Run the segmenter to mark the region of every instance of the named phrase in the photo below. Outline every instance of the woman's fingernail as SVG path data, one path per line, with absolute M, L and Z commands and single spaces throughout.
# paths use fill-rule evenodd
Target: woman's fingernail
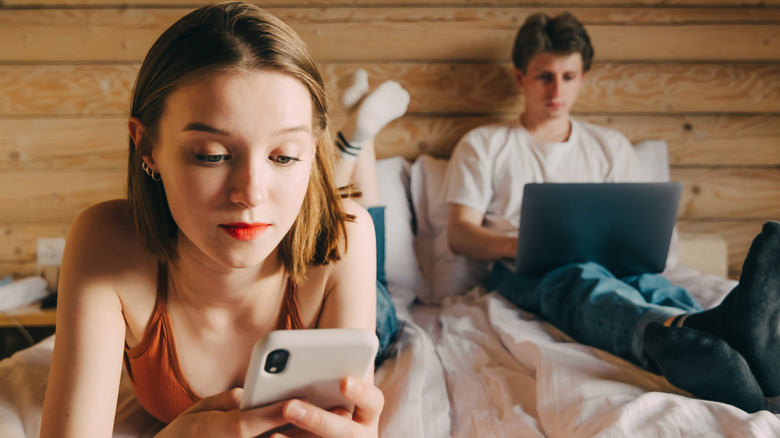
M 302 402 L 296 400 L 290 403 L 287 408 L 287 417 L 293 420 L 300 421 L 305 417 L 306 411 L 305 407 L 304 407 Z
M 348 377 L 346 382 L 345 389 L 348 394 L 354 394 L 354 393 L 356 389 L 356 383 L 354 378 L 350 377 Z

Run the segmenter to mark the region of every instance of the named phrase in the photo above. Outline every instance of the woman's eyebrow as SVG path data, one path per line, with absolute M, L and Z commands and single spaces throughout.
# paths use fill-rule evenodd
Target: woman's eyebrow
M 182 131 L 196 131 L 227 136 L 231 134 L 227 131 L 213 127 L 204 123 L 198 122 L 191 122 L 184 127 Z
M 311 126 L 301 125 L 300 126 L 296 126 L 282 129 L 276 132 L 275 135 L 280 135 L 292 133 L 299 133 L 311 134 Z
M 184 127 L 182 131 L 195 131 L 227 136 L 231 135 L 229 131 L 217 128 L 201 122 L 191 122 Z M 274 133 L 274 135 L 281 135 L 293 133 L 299 133 L 311 134 L 311 127 L 304 125 L 296 126 L 288 128 L 281 129 Z

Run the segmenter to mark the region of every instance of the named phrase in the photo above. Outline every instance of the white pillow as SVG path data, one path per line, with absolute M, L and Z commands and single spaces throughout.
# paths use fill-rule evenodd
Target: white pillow
M 651 181 L 665 182 L 670 180 L 668 149 L 666 141 L 662 140 L 646 140 L 635 144 L 634 148 L 640 162 L 644 167 Z
M 417 229 L 415 246 L 422 273 L 422 281 L 416 295 L 423 303 L 434 304 L 440 303 L 446 296 L 463 294 L 479 284 L 486 284 L 488 272 L 488 263 L 476 261 L 451 253 L 447 239 L 447 223 L 449 219 L 449 207 L 445 200 L 441 188 L 448 160 L 435 158 L 429 155 L 423 154 L 411 165 L 411 192 L 413 206 L 417 221 Z
M 393 157 L 376 161 L 376 169 L 380 200 L 385 207 L 385 266 L 388 289 L 396 304 L 399 308 L 409 304 L 414 300 L 414 292 L 419 288 L 420 280 L 419 266 L 414 250 L 413 217 L 409 192 L 410 178 L 410 163 L 402 157 Z
M 668 150 L 668 146 L 665 140 L 645 140 L 635 144 L 634 147 L 640 162 L 644 167 L 651 181 L 666 182 L 670 180 L 670 168 Z M 679 233 L 676 225 L 673 232 L 667 259 L 665 272 L 668 272 L 679 264 Z

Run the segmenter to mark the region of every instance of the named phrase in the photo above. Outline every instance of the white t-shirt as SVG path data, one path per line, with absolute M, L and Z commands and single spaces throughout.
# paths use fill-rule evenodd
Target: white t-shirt
M 483 224 L 486 228 L 511 235 L 517 235 L 524 184 L 538 182 L 636 182 L 649 180 L 645 173 L 629 140 L 619 132 L 569 118 L 572 128 L 568 141 L 559 143 L 541 143 L 532 137 L 519 121 L 509 123 L 488 125 L 471 130 L 459 141 L 450 158 L 444 182 L 445 200 L 449 203 L 464 205 L 485 213 Z

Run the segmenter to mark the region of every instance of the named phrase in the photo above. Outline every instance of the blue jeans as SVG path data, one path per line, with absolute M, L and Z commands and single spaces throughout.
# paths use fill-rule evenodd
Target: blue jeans
M 374 224 L 376 237 L 377 259 L 377 285 L 376 334 L 379 340 L 379 348 L 376 356 L 375 363 L 377 366 L 388 357 L 391 352 L 394 341 L 398 333 L 399 325 L 394 306 L 387 288 L 387 284 L 385 272 L 385 207 L 382 206 L 378 207 L 371 207 L 367 209 L 372 218 Z
M 594 263 L 582 263 L 566 265 L 539 277 L 516 275 L 501 263 L 495 263 L 490 280 L 490 290 L 496 290 L 516 306 L 540 316 L 579 342 L 602 349 L 647 368 L 650 363 L 643 346 L 643 332 L 649 322 L 662 322 L 672 316 L 701 310 L 701 307 L 685 289 L 674 285 L 661 275 L 649 274 L 617 278 L 601 265 Z

